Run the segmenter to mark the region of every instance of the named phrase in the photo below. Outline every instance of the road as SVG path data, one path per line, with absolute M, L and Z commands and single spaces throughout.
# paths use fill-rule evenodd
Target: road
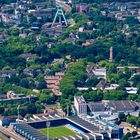
M 137 131 L 138 134 L 140 134 L 140 131 L 138 131 L 132 127 L 130 126 L 131 125 L 125 122 L 122 122 L 119 126 L 123 127 L 124 129 L 124 134 L 128 133 L 129 132 Z
M 60 6 L 60 7 L 64 8 L 65 12 L 66 12 L 70 13 L 72 9 L 70 6 L 62 1 L 58 0 L 56 0 L 56 5 Z
M 0 133 L 1 133 L 8 137 L 9 139 L 9 137 L 14 139 L 15 140 L 25 140 L 25 139 L 14 133 L 10 127 L 8 128 L 7 128 L 0 126 Z

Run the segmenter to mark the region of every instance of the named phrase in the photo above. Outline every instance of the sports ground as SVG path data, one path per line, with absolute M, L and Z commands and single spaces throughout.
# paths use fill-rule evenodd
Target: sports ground
M 40 129 L 39 131 L 43 134 L 48 136 L 47 132 L 48 133 L 49 131 L 49 137 L 52 138 L 57 138 L 55 137 L 59 138 L 65 136 L 73 136 L 77 133 L 64 126 L 58 126 L 60 127 L 55 127 Z

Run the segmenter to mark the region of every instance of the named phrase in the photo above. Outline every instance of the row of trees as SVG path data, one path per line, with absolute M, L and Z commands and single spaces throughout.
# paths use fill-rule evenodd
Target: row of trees
M 111 2 L 116 2 L 116 0 L 97 0 L 99 1 L 93 0 L 80 0 L 77 2 L 86 3 L 90 3 L 88 4 L 94 3 L 98 3 Z M 131 2 L 131 0 L 119 0 L 119 2 Z M 139 0 L 134 0 L 134 2 L 139 2 Z
M 134 126 L 140 127 L 140 112 L 138 117 L 134 116 L 130 116 L 132 115 L 128 116 L 128 117 L 126 121 L 127 122 L 132 125 L 136 125 Z
M 29 103 L 26 103 L 22 104 L 22 105 L 19 110 L 20 111 L 19 114 L 23 117 L 25 117 L 25 115 L 30 114 L 42 113 L 43 111 L 42 106 L 41 105 L 37 103 L 31 103 L 33 102 Z M 18 111 L 17 113 L 17 106 L 19 105 L 12 105 L 8 104 L 10 105 L 0 105 L 0 114 L 3 116 L 17 115 Z
M 25 74 L 21 72 L 19 75 L 11 75 L 10 79 L 9 77 L 6 77 L 5 81 L 4 81 L 5 83 L 14 84 L 14 85 L 22 87 L 28 89 L 38 89 L 40 90 L 46 88 L 46 83 L 44 79 L 44 77 L 39 78 L 37 78 L 41 76 L 40 75 L 36 75 L 36 77 L 28 76 L 30 75 L 25 75 Z

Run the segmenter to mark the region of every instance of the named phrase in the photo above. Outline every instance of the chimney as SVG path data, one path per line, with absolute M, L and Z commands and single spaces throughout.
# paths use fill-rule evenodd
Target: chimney
M 111 47 L 110 50 L 110 55 L 109 62 L 112 62 L 113 60 L 113 47 Z

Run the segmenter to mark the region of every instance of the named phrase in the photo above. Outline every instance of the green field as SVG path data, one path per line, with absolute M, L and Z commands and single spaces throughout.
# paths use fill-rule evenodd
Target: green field
M 73 131 L 64 126 L 59 126 L 61 127 L 56 127 L 48 128 L 49 130 L 49 137 L 52 138 L 57 138 L 55 137 L 59 138 L 63 136 L 67 136 L 71 135 L 72 136 L 76 134 L 77 133 Z M 47 133 L 47 128 L 43 129 L 38 130 L 43 134 L 48 136 Z

